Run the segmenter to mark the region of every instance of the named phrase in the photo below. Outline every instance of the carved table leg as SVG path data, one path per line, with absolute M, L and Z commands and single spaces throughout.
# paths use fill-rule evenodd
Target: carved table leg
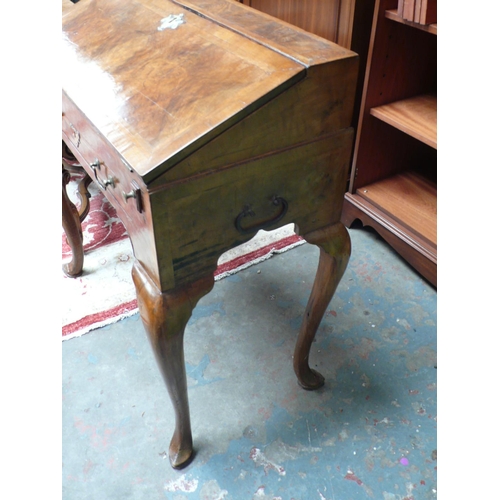
M 92 179 L 86 172 L 84 178 L 79 182 L 78 187 L 78 195 L 80 202 L 79 214 L 80 222 L 83 222 L 90 210 L 90 201 L 91 195 L 88 189 L 89 185 L 94 181 Z
M 326 229 L 313 232 L 303 236 L 307 242 L 320 247 L 320 256 L 318 268 L 310 297 L 306 309 L 295 348 L 294 357 L 294 369 L 300 385 L 305 389 L 312 390 L 321 387 L 324 383 L 324 377 L 316 371 L 309 367 L 309 356 L 310 348 L 319 325 L 347 266 L 350 257 L 351 247 L 350 238 L 346 228 L 339 223 Z
M 175 430 L 170 444 L 169 455 L 171 465 L 175 468 L 180 468 L 188 464 L 193 455 L 193 448 L 187 390 L 187 384 L 184 357 L 183 340 L 185 327 L 198 300 L 212 289 L 214 284 L 213 274 L 204 277 L 193 283 L 165 293 L 161 293 L 141 265 L 136 260 L 132 270 L 132 276 L 136 288 L 139 310 L 159 366 L 165 381 L 175 412 Z
M 62 166 L 62 225 L 68 242 L 72 251 L 72 260 L 63 266 L 63 272 L 70 277 L 77 277 L 82 273 L 84 256 L 82 231 L 81 227 L 80 216 L 76 207 L 69 198 L 66 191 L 66 186 L 70 179 L 70 173 Z
M 62 162 L 63 168 L 71 174 L 72 173 L 80 175 L 83 173 L 85 177 L 78 183 L 78 195 L 80 202 L 80 207 L 79 212 L 80 222 L 83 222 L 89 211 L 91 194 L 88 190 L 89 185 L 92 183 L 92 179 L 86 172 L 66 144 L 62 140 Z M 69 177 L 65 183 L 69 182 Z

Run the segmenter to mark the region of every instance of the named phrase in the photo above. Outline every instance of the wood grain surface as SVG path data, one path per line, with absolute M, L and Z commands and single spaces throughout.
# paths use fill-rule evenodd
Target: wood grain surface
M 230 1 L 184 2 L 132 0 L 125 3 L 118 0 L 81 0 L 76 4 L 63 0 L 63 87 L 68 97 L 84 106 L 89 119 L 119 153 L 146 180 L 159 175 L 193 151 L 304 77 L 307 64 L 354 57 L 353 53 L 312 35 L 290 28 L 287 24 Z M 184 15 L 185 22 L 175 29 L 158 30 L 167 15 Z M 213 22 L 203 16 L 203 8 L 209 9 L 219 22 Z M 271 50 L 262 43 L 267 36 L 279 48 Z M 200 11 L 201 15 L 190 11 L 184 6 Z M 235 26 L 230 29 L 225 25 L 234 22 Z M 236 34 L 237 29 L 249 35 Z
M 406 171 L 362 188 L 357 191 L 358 194 L 386 213 L 390 214 L 396 220 L 425 239 L 437 248 L 437 188 L 435 183 L 414 171 Z
M 424 94 L 370 109 L 371 116 L 372 115 L 430 146 L 437 150 L 437 99 L 436 95 Z
M 139 174 L 144 176 L 167 160 L 198 140 L 209 138 L 208 134 L 231 120 L 237 120 L 293 83 L 305 68 L 296 62 L 196 15 L 169 1 L 144 3 L 134 0 L 124 3 L 117 0 L 100 1 L 82 0 L 63 19 L 63 87 L 68 96 L 84 106 L 90 120 Z M 163 17 L 184 14 L 185 23 L 173 30 L 158 31 Z

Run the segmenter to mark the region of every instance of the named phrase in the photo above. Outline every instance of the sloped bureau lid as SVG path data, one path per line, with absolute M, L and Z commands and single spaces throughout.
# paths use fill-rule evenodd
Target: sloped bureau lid
M 232 0 L 171 0 L 175 3 L 200 14 L 249 38 L 303 64 L 307 67 L 333 61 L 347 57 L 351 57 L 355 55 L 352 51 L 343 48 L 327 40 L 289 24 L 281 21 L 276 18 Z
M 98 130 L 146 182 L 160 175 L 186 156 L 305 76 L 306 69 L 314 60 L 313 53 L 319 54 L 319 63 L 353 54 L 331 43 L 300 31 L 230 0 L 177 1 L 157 0 L 80 0 L 77 4 L 63 0 L 62 55 L 63 92 L 83 111 Z M 302 53 L 290 33 L 302 38 Z M 287 36 L 290 43 L 289 55 L 285 50 Z

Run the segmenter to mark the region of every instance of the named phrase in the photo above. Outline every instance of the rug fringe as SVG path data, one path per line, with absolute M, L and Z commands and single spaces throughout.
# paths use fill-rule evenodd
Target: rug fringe
M 215 281 L 220 280 L 250 267 L 258 264 L 270 258 L 274 255 L 283 253 L 287 251 L 305 243 L 305 240 L 301 239 L 289 245 L 280 248 L 272 247 L 267 253 L 263 255 L 231 269 L 217 273 L 217 270 L 214 277 Z M 230 261 L 229 263 L 234 261 Z
M 305 241 L 300 236 L 292 235 L 254 251 L 220 265 L 214 274 L 215 281 L 219 281 L 227 277 L 235 274 L 245 269 L 263 262 L 269 259 L 274 255 L 283 253 L 305 243 Z M 67 325 L 64 325 L 62 329 L 63 341 L 79 337 L 91 331 L 117 322 L 138 313 L 137 301 L 135 299 L 127 303 L 119 305 L 112 309 L 86 316 L 75 322 Z

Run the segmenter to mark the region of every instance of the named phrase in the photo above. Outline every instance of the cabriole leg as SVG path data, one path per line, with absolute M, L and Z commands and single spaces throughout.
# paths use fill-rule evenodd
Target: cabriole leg
M 320 323 L 347 266 L 350 257 L 351 247 L 350 238 L 346 228 L 339 223 L 326 229 L 313 232 L 303 236 L 307 242 L 320 247 L 320 256 L 318 268 L 310 297 L 306 309 L 295 348 L 294 357 L 294 369 L 300 385 L 305 389 L 312 390 L 321 387 L 324 383 L 324 376 L 309 367 L 309 354 L 312 343 Z
M 82 274 L 84 257 L 82 232 L 80 218 L 77 208 L 71 201 L 67 195 L 66 186 L 70 179 L 70 173 L 65 169 L 63 164 L 62 169 L 62 225 L 69 245 L 72 251 L 72 260 L 68 263 L 63 265 L 63 272 L 70 277 L 76 277 Z
M 174 408 L 175 416 L 175 430 L 169 447 L 169 457 L 172 467 L 180 468 L 188 464 L 193 455 L 193 447 L 188 400 L 186 375 L 184 357 L 183 340 L 185 327 L 198 300 L 212 289 L 214 284 L 213 274 L 205 277 L 189 285 L 163 293 L 158 289 L 142 266 L 136 261 L 133 266 L 132 275 L 136 289 L 139 308 L 142 320 L 149 337 L 155 356 L 164 379 Z

